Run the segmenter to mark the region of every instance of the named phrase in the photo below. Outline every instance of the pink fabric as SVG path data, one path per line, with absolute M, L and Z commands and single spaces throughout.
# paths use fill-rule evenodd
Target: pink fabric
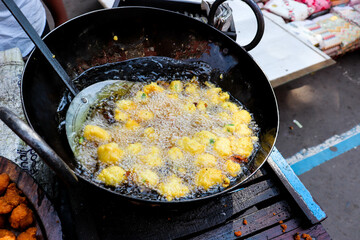
M 331 3 L 330 0 L 295 0 L 297 1 L 306 4 L 309 8 L 313 8 L 314 9 L 314 13 L 329 9 L 331 7 Z
M 284 18 L 293 21 L 299 21 L 304 20 L 313 13 L 313 9 L 308 7 L 307 5 L 293 0 L 270 0 L 264 5 L 264 9 L 266 9 L 271 12 Z

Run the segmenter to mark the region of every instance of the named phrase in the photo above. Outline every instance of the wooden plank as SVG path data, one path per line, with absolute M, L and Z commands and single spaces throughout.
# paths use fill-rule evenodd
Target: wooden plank
M 258 240 L 271 239 L 275 237 L 277 237 L 284 234 L 283 230 L 280 225 L 280 223 L 276 223 L 273 227 L 257 234 L 250 237 L 249 239 L 254 240 Z M 301 224 L 302 223 L 301 219 L 297 218 L 293 219 L 291 219 L 283 223 L 287 225 L 286 233 L 287 232 L 288 232 L 298 228 Z
M 134 206 L 127 204 L 120 204 L 110 198 L 106 198 L 102 195 L 93 199 L 89 209 L 97 209 L 95 218 L 99 227 L 99 233 L 102 239 L 171 239 L 183 237 L 193 233 L 196 233 L 223 224 L 230 219 L 257 204 L 279 195 L 279 191 L 271 180 L 266 180 L 250 186 L 233 194 L 224 195 L 223 197 L 189 206 L 183 206 L 178 209 L 149 208 Z M 92 193 L 92 196 L 99 195 Z
M 326 214 L 314 200 L 310 193 L 296 175 L 276 148 L 275 147 L 270 157 L 267 161 L 285 187 L 299 206 L 309 220 L 314 224 L 318 223 L 326 218 Z
M 313 238 L 311 239 L 322 240 L 330 240 L 331 238 L 328 234 L 324 228 L 321 224 L 317 224 L 308 228 L 305 228 L 302 226 L 298 228 L 288 232 L 282 235 L 270 239 L 275 240 L 281 240 L 294 239 L 294 237 L 297 233 L 298 234 L 301 236 L 303 234 L 307 234 L 311 236 Z
M 273 181 L 271 180 L 266 180 L 259 183 L 254 184 L 244 189 L 234 193 L 231 197 L 236 201 L 233 201 L 233 205 L 235 212 L 239 212 L 245 209 L 258 203 L 262 202 L 278 195 L 279 195 L 279 189 L 275 186 Z
M 287 227 L 284 234 L 282 227 L 281 229 L 280 223 L 275 224 L 272 228 L 266 230 L 250 237 L 248 239 L 254 240 L 273 239 L 278 239 L 276 240 L 285 239 L 295 239 L 293 238 L 297 233 L 301 234 L 305 233 L 310 235 L 313 239 L 320 240 L 327 240 L 331 238 L 320 223 L 314 226 L 309 226 L 304 220 L 299 218 L 294 218 L 296 219 L 291 219 L 287 221 L 284 221 L 284 225 L 285 223 Z
M 241 216 L 236 219 L 225 224 L 213 230 L 204 233 L 191 239 L 199 239 L 230 239 L 236 239 L 237 237 L 234 233 L 241 230 L 241 236 L 244 237 L 251 235 L 255 232 L 260 231 L 268 227 L 278 223 L 281 220 L 285 220 L 291 218 L 291 213 L 290 206 L 285 201 L 281 201 L 274 204 L 266 208 L 260 210 L 252 214 L 245 216 Z M 245 225 L 243 223 L 243 219 L 245 218 L 249 224 Z

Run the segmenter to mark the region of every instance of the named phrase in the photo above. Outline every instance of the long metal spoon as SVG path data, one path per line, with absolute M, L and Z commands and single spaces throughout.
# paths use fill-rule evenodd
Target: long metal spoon
M 94 102 L 96 102 L 98 94 L 99 94 L 104 86 L 117 82 L 117 80 L 110 80 L 96 83 L 80 91 L 75 87 L 73 81 L 60 64 L 56 59 L 54 54 L 50 50 L 32 26 L 13 0 L 1 0 L 9 10 L 32 41 L 35 45 L 41 52 L 46 59 L 51 65 L 63 82 L 67 88 L 75 97 L 72 101 L 67 113 L 66 118 L 67 131 L 68 139 L 71 146 L 73 142 L 73 134 L 70 134 L 72 129 L 73 129 L 72 124 L 78 123 L 78 114 L 84 114 Z
M 2 1 L 12 14 L 29 37 L 36 46 L 51 65 L 63 82 L 67 88 L 75 97 L 68 109 L 66 118 L 67 128 L 67 133 L 74 128 L 72 124 L 78 121 L 78 113 L 83 114 L 97 100 L 97 96 L 104 86 L 118 81 L 110 80 L 96 83 L 82 90 L 81 92 L 75 87 L 73 82 L 64 69 L 56 59 L 54 55 L 40 37 L 13 0 L 2 0 Z M 45 156 L 45 160 L 50 159 L 48 156 L 55 156 L 56 160 L 48 161 L 47 162 L 56 169 L 63 169 L 59 172 L 65 173 L 68 182 L 72 179 L 77 180 L 77 179 L 72 170 L 58 157 L 57 158 L 53 152 L 49 152 L 47 156 Z M 22 127 L 24 130 L 22 135 L 28 136 L 33 136 L 33 133 L 31 133 L 30 128 Z M 67 134 L 69 142 L 72 148 L 73 138 L 74 138 L 73 134 Z M 39 140 L 39 141 L 43 146 L 45 142 Z M 3 117 L 8 116 L 4 113 Z M 61 167 L 57 166 L 61 164 Z M 29 140 L 28 142 L 33 142 Z M 34 143 L 35 145 L 39 143 Z

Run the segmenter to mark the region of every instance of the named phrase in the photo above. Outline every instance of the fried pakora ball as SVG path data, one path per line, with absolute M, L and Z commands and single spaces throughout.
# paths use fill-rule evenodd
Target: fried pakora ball
M 195 134 L 193 139 L 200 143 L 204 145 L 208 145 L 215 141 L 217 138 L 218 137 L 214 134 L 208 131 L 202 131 L 195 133 Z
M 118 109 L 115 109 L 114 117 L 116 121 L 125 121 L 129 118 L 129 114 L 122 111 Z
M 236 177 L 241 171 L 241 167 L 240 164 L 236 163 L 235 162 L 231 160 L 227 160 L 224 165 L 224 170 L 229 173 L 232 177 Z
M 177 92 L 178 93 L 182 91 L 183 89 L 183 85 L 181 81 L 175 80 L 177 81 L 172 81 L 170 84 L 170 88 L 173 92 Z
M 0 175 L 0 194 L 4 193 L 9 184 L 10 180 L 9 176 L 7 175 L 9 174 L 3 173 L 1 174 Z
M 183 149 L 188 152 L 192 154 L 199 154 L 205 151 L 206 146 L 201 144 L 195 140 L 191 139 L 187 137 L 184 137 L 179 140 L 178 141 L 178 145 Z
M 123 150 L 120 149 L 116 143 L 112 142 L 111 143 L 102 145 L 98 148 L 97 152 L 98 154 L 98 158 L 101 162 L 111 164 L 111 163 L 115 163 L 123 158 Z
M 159 178 L 157 174 L 153 171 L 149 169 L 144 169 L 146 170 L 138 170 L 137 173 L 137 181 L 146 185 L 153 186 L 157 186 L 155 185 L 159 182 Z
M 37 229 L 35 227 L 31 227 L 29 228 L 24 232 L 20 233 L 17 238 L 17 240 L 36 240 L 36 233 Z
M 231 148 L 234 154 L 235 154 L 248 158 L 251 154 L 253 150 L 253 143 L 251 138 L 249 137 L 243 137 L 238 139 L 233 137 L 231 137 Z
M 20 205 L 18 204 L 23 203 L 26 201 L 26 197 L 21 196 L 20 194 L 22 194 L 22 191 L 21 191 L 17 188 L 15 183 L 10 183 L 6 191 L 4 196 L 4 200 L 6 201 L 10 204 L 14 206 L 14 207 Z
M 0 197 L 0 214 L 6 214 L 11 212 L 14 207 L 14 206 L 7 202 L 4 197 Z
M 216 158 L 212 155 L 207 153 L 199 155 L 198 155 L 195 161 L 195 165 L 202 167 L 213 167 L 215 166 L 217 162 Z
M 141 156 L 140 157 L 141 161 L 146 164 L 153 167 L 161 166 L 162 164 L 162 160 L 160 156 L 160 149 L 154 146 L 153 145 L 150 149 L 150 151 L 148 154 Z
M 158 84 L 154 82 L 152 83 L 147 85 L 143 87 L 144 94 L 145 92 L 147 95 L 155 92 L 161 92 L 165 90 L 160 86 L 156 85 Z
M 180 197 L 186 196 L 189 192 L 189 188 L 183 184 L 181 178 L 180 178 L 175 175 L 174 175 L 170 177 L 169 178 L 165 183 L 160 183 L 158 187 L 158 190 L 161 195 L 165 196 L 168 201 L 170 201 L 175 198 Z
M 231 148 L 231 144 L 229 139 L 222 137 L 221 137 L 216 140 L 214 144 L 214 149 L 220 156 L 225 157 L 230 156 L 232 153 Z
M 239 123 L 249 124 L 251 120 L 251 116 L 249 112 L 245 110 L 238 110 L 240 111 L 235 111 L 233 115 L 233 118 L 234 122 Z
M 223 182 L 223 176 L 220 170 L 213 168 L 203 168 L 196 174 L 195 179 L 195 184 L 200 187 L 202 187 L 206 190 L 215 185 L 219 184 Z
M 15 234 L 8 230 L 4 229 L 0 229 L 0 240 L 16 240 L 16 238 Z
M 16 186 L 15 183 L 10 183 L 12 184 L 9 184 L 3 197 L 0 197 L 0 214 L 5 214 L 10 213 L 13 209 L 13 208 L 17 206 L 21 203 L 24 203 L 26 200 L 27 199 L 19 194 L 23 194 L 22 193 Z
M 24 229 L 31 225 L 33 223 L 34 219 L 33 213 L 31 209 L 30 209 L 24 204 L 22 203 L 14 209 L 11 214 L 9 218 L 9 222 L 11 226 L 12 227 L 16 229 Z
M 126 171 L 120 167 L 118 166 L 111 166 L 106 168 L 101 171 L 97 178 L 101 181 L 105 183 L 107 185 L 116 186 L 122 183 L 126 178 Z
M 225 102 L 221 104 L 222 108 L 229 111 L 233 113 L 237 112 L 239 109 L 239 108 L 235 103 L 229 102 Z
M 116 102 L 116 104 L 119 109 L 127 111 L 128 110 L 133 110 L 137 108 L 136 104 L 133 101 L 129 100 L 120 100 Z
M 138 122 L 132 119 L 128 119 L 126 123 L 125 122 L 125 127 L 130 130 L 135 130 L 139 128 L 140 126 Z
M 194 103 L 189 103 L 185 105 L 184 106 L 184 111 L 189 112 L 187 113 L 192 113 L 196 111 L 196 107 Z
M 239 124 L 235 124 L 236 130 L 235 132 L 240 136 L 244 137 L 249 136 L 251 136 L 253 133 L 251 129 L 249 128 L 247 124 L 243 124 L 241 123 Z
M 100 127 L 93 125 L 87 125 L 84 129 L 84 138 L 90 141 L 98 141 L 102 142 L 110 140 L 110 134 L 104 129 Z

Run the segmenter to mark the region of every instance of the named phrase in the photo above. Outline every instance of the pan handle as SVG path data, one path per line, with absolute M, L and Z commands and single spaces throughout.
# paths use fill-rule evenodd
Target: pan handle
M 253 40 L 247 45 L 243 46 L 243 48 L 247 51 L 249 51 L 256 47 L 257 45 L 260 41 L 263 35 L 265 25 L 263 15 L 260 9 L 256 3 L 252 0 L 241 0 L 243 1 L 251 8 L 255 15 L 257 23 L 257 31 L 255 36 Z M 227 0 L 216 0 L 212 5 L 209 13 L 208 20 L 208 21 L 210 25 L 214 26 L 214 19 L 217 8 L 218 9 L 219 5 L 226 1 Z
M 38 134 L 19 118 L 11 111 L 4 107 L 0 107 L 0 119 L 13 131 L 24 141 L 35 150 L 48 166 L 52 168 L 59 177 L 67 184 L 73 186 L 79 181 L 74 173 L 67 165 L 51 148 Z

